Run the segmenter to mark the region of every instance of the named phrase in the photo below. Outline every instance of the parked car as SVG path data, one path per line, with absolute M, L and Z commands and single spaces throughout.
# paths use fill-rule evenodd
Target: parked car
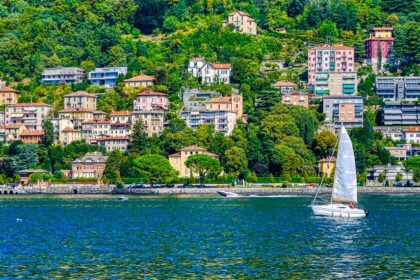
M 402 187 L 403 185 L 403 183 L 401 182 L 395 182 L 394 181 L 393 186 L 398 187 Z
M 128 184 L 127 188 L 134 188 L 132 189 L 139 188 L 145 188 L 145 185 L 141 183 L 134 183 L 129 185 Z

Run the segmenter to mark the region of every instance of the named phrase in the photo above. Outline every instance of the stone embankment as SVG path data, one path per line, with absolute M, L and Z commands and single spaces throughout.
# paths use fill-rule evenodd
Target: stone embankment
M 115 186 L 113 185 L 101 185 L 91 184 L 93 185 L 85 184 L 62 184 L 58 185 L 44 186 L 30 185 L 22 187 L 17 187 L 13 189 L 21 194 L 112 194 L 114 190 Z

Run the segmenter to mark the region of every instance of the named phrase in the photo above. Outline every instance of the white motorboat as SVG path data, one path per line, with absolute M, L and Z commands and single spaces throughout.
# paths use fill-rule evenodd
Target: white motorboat
M 124 196 L 120 196 L 119 195 L 118 200 L 123 201 L 127 201 L 128 199 L 128 197 Z
M 322 204 L 317 201 L 319 191 L 321 186 L 322 186 L 323 180 L 321 181 L 314 199 L 311 205 L 314 215 L 320 216 L 341 217 L 355 218 L 366 217 L 369 213 L 362 209 L 356 208 L 357 200 L 357 182 L 355 160 L 352 144 L 351 140 L 344 126 L 341 129 L 338 146 L 338 153 L 336 163 L 335 172 L 332 195 L 329 202 Z
M 241 197 L 241 195 L 231 192 L 223 191 L 217 191 L 218 194 L 225 197 Z

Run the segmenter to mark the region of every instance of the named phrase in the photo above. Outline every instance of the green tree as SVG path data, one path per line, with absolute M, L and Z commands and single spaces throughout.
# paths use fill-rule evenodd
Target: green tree
M 203 186 L 204 180 L 207 176 L 217 176 L 221 171 L 220 162 L 216 159 L 211 156 L 202 154 L 195 154 L 197 155 L 193 155 L 189 156 L 185 163 L 186 166 L 193 172 L 198 173 L 200 180 L 200 185 Z
M 404 161 L 403 164 L 405 168 L 406 171 L 413 172 L 413 178 L 414 182 L 419 183 L 420 181 L 420 156 L 413 156 Z
M 42 143 L 47 147 L 54 144 L 55 138 L 55 132 L 54 127 L 51 121 L 52 120 L 47 119 L 44 123 L 43 125 L 44 135 L 42 139 Z
M 37 151 L 37 145 L 35 144 L 22 144 L 24 145 L 19 145 L 17 148 L 17 152 L 16 156 L 14 156 L 16 163 L 16 169 L 17 171 L 25 169 L 32 167 L 34 167 L 39 163 L 39 159 Z
M 104 177 L 113 182 L 116 182 L 117 177 L 120 176 L 120 169 L 122 164 L 124 160 L 123 156 L 120 150 L 116 149 L 109 154 L 103 174 L 103 178 Z
M 172 183 L 177 179 L 178 173 L 177 171 L 173 169 L 169 162 L 165 157 L 158 155 L 152 154 L 148 154 L 150 155 L 146 155 L 136 158 L 133 162 L 134 166 L 138 171 L 140 175 L 144 180 L 152 185 L 158 183 Z
M 146 132 L 145 131 L 145 127 L 141 118 L 140 117 L 135 123 L 132 131 L 130 143 L 128 145 L 128 149 L 130 152 L 134 152 L 141 153 L 148 144 L 148 137 Z
M 324 158 L 332 155 L 333 153 L 334 147 L 336 146 L 337 142 L 338 141 L 336 136 L 332 133 L 328 131 L 320 131 L 322 132 L 316 134 L 314 140 L 313 145 L 313 149 L 316 155 L 320 158 Z
M 246 169 L 247 169 L 247 161 L 245 151 L 241 148 L 237 147 L 233 147 L 227 150 L 226 150 L 224 154 L 225 158 L 224 169 L 228 174 L 231 174 L 237 176 L 242 173 L 243 174 L 244 174 Z
M 322 22 L 319 28 L 319 33 L 320 37 L 324 38 L 330 42 L 333 43 L 337 42 L 338 37 L 339 35 L 338 30 L 334 22 L 330 20 L 326 20 Z

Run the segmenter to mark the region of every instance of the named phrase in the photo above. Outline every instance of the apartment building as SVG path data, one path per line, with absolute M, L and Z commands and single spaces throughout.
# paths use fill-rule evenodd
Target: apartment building
M 205 102 L 205 109 L 209 111 L 231 111 L 236 113 L 236 118 L 242 118 L 243 116 L 243 102 L 242 95 L 233 95 L 231 96 L 217 97 L 209 99 Z
M 189 156 L 193 155 L 200 154 L 208 155 L 218 160 L 218 156 L 209 152 L 205 149 L 201 147 L 194 145 L 182 148 L 180 152 L 169 155 L 169 161 L 172 167 L 179 172 L 179 177 L 198 177 L 199 175 L 186 167 L 185 163 Z
M 104 68 L 97 68 L 89 72 L 89 76 L 88 79 L 93 86 L 99 86 L 108 88 L 112 88 L 116 86 L 117 80 L 120 75 L 126 75 L 127 73 L 127 67 L 106 67 Z
M 325 115 L 325 121 L 334 123 L 335 129 L 339 129 L 344 124 L 346 128 L 361 127 L 363 126 L 363 98 L 358 96 L 327 96 L 323 98 L 323 112 Z
M 102 178 L 108 157 L 103 155 L 99 152 L 94 152 L 90 153 L 86 153 L 82 158 L 75 159 L 72 163 L 72 169 L 71 174 L 72 178 L 98 178 L 98 179 Z
M 416 126 L 420 124 L 420 104 L 415 101 L 384 101 L 381 106 L 381 117 L 382 125 L 412 126 Z
M 127 150 L 128 144 L 130 140 L 130 137 L 126 137 L 122 136 L 121 137 L 117 136 L 111 136 L 109 137 L 104 137 L 95 139 L 92 143 L 97 143 L 95 144 L 105 147 L 106 152 L 111 152 L 117 149 L 118 149 L 122 152 L 128 151 Z
M 340 95 L 343 94 L 356 94 L 357 85 L 357 73 L 354 69 L 354 50 L 353 48 L 341 45 L 324 45 L 311 48 L 308 52 L 308 84 L 313 92 L 320 94 Z
M 257 23 L 248 13 L 238 10 L 234 12 L 229 14 L 227 20 L 226 19 L 223 23 L 224 26 L 231 25 L 235 26 L 234 27 L 233 31 L 236 32 L 255 35 L 257 34 Z
M 143 123 L 144 124 L 145 132 L 147 133 L 148 137 L 157 136 L 158 136 L 163 132 L 164 128 L 164 111 L 162 110 L 154 110 L 150 111 L 133 111 L 133 116 L 132 114 L 133 122 L 133 126 L 135 125 L 136 121 L 140 119 Z
M 132 112 L 127 110 L 128 111 L 113 111 L 111 114 L 111 122 L 114 123 L 132 123 Z
M 7 144 L 9 144 L 13 142 L 14 141 L 20 140 L 20 136 L 23 131 L 26 131 L 26 128 L 24 124 L 18 123 L 12 123 L 2 127 L 4 130 L 4 142 Z
M 136 111 L 142 111 L 163 110 L 167 110 L 169 106 L 169 100 L 167 95 L 163 93 L 159 92 L 151 91 L 146 91 L 138 94 L 135 99 L 133 103 L 133 110 Z
M 98 138 L 102 138 L 110 135 L 111 121 L 109 120 L 95 120 L 91 119 L 91 120 L 84 121 L 82 122 L 81 131 L 82 139 L 83 139 L 89 142 L 93 142 L 91 141 Z
M 71 127 L 67 127 L 60 131 L 59 136 L 59 142 L 65 146 L 70 144 L 75 141 L 80 141 L 82 138 L 81 131 L 77 129 L 75 129 Z
M 222 111 L 224 110 L 217 111 L 213 111 L 205 110 L 203 111 L 182 111 L 180 117 L 185 120 L 187 126 L 195 130 L 202 124 L 210 125 L 214 125 L 215 130 L 223 133 L 228 136 L 232 133 L 236 125 L 237 115 L 234 111 Z
M 43 103 L 17 103 L 15 104 L 6 105 L 5 110 L 5 124 L 24 124 L 27 130 L 41 130 L 44 122 L 47 117 L 52 109 L 52 105 L 47 104 Z
M 64 109 L 83 109 L 92 110 L 92 113 L 95 109 L 96 111 L 97 101 L 97 95 L 83 91 L 78 91 L 73 93 L 65 95 L 64 96 Z
M 18 100 L 20 96 L 20 91 L 14 89 L 9 87 L 3 87 L 1 88 L 0 89 L 0 105 L 7 105 L 14 104 L 18 103 Z
M 69 109 L 60 110 L 59 113 L 59 118 L 71 121 L 73 125 L 77 127 L 81 127 L 83 122 L 86 120 L 90 120 L 93 119 L 93 110 L 89 109 L 73 108 Z
M 291 92 L 287 92 L 282 94 L 282 104 L 289 105 L 304 106 L 302 107 L 308 108 L 309 104 L 309 97 L 307 93 L 302 91 L 295 91 Z
M 84 77 L 84 71 L 82 68 L 74 67 L 56 67 L 54 68 L 48 68 L 44 69 L 42 73 L 42 77 L 41 81 L 45 84 L 50 85 L 59 84 L 57 85 L 72 84 L 76 84 L 82 82 Z
M 420 99 L 420 75 L 415 77 L 377 77 L 375 85 L 377 96 L 387 101 L 391 101 L 408 100 L 415 101 Z
M 155 77 L 147 75 L 143 75 L 143 74 L 124 80 L 126 88 L 127 87 L 135 88 L 144 87 L 150 87 L 154 85 L 156 80 Z
M 36 144 L 41 143 L 44 135 L 44 131 L 42 130 L 24 130 L 20 133 L 19 137 L 22 142 L 26 144 L 32 143 Z

